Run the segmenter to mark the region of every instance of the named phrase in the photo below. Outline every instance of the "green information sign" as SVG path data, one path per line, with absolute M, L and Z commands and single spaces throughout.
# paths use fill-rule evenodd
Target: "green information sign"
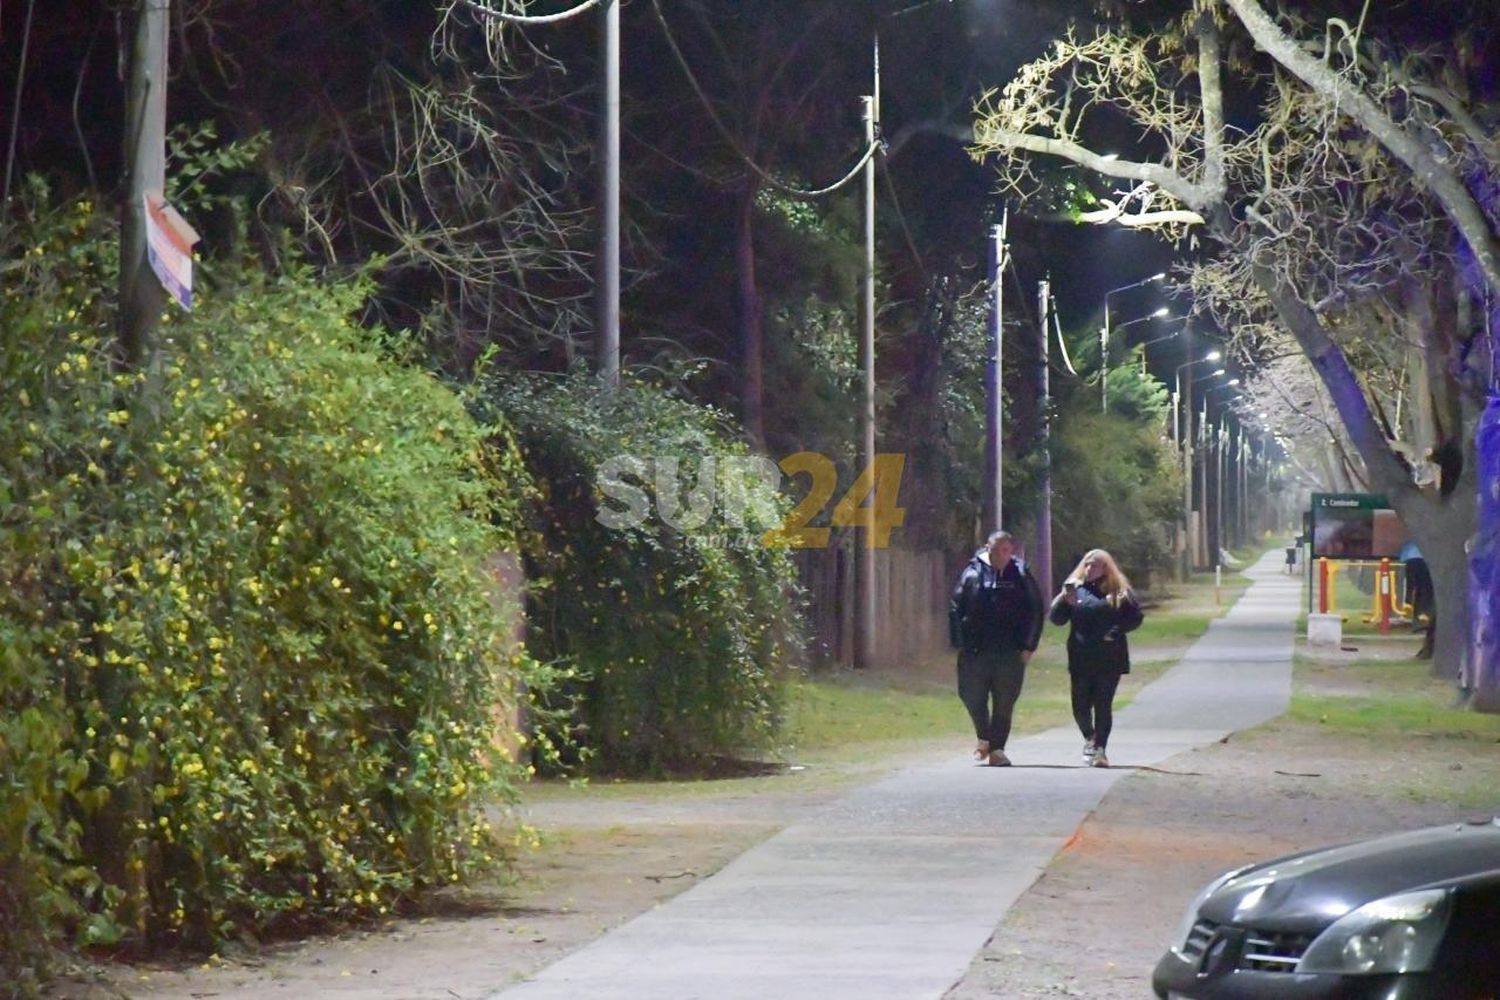
M 1406 528 L 1384 496 L 1359 493 L 1314 493 L 1311 498 L 1312 553 L 1315 558 L 1348 559 L 1365 559 L 1396 558 L 1408 537 Z

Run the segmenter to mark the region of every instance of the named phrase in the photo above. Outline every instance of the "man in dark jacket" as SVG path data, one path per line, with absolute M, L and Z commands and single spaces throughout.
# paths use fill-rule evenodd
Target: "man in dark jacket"
M 1013 709 L 1023 686 L 1025 666 L 1037 645 L 1043 624 L 1043 605 L 1039 587 L 1019 555 L 1013 535 L 997 530 L 962 571 L 950 602 L 950 642 L 958 651 L 958 693 L 974 723 L 977 741 L 974 757 L 993 766 L 1009 766 L 1011 762 L 1004 751 L 1011 727 Z

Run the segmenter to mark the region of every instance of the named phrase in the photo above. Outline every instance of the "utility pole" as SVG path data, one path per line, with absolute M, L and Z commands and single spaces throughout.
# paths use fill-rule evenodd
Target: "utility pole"
M 1210 563 L 1216 566 L 1220 563 L 1221 551 L 1225 548 L 1223 507 L 1224 499 L 1224 481 L 1226 465 L 1226 440 L 1228 432 L 1222 410 L 1216 419 L 1215 453 L 1214 512 L 1214 535 Z
M 618 387 L 620 360 L 620 83 L 620 0 L 601 0 L 601 90 L 599 236 L 596 282 L 596 364 L 601 382 L 608 388 Z
M 860 412 L 860 459 L 864 468 L 873 470 L 875 458 L 875 380 L 874 357 L 875 337 L 874 322 L 876 157 L 871 156 L 864 167 L 863 186 L 863 219 L 864 253 L 862 285 L 859 301 L 860 345 L 859 353 L 863 378 Z M 873 532 L 867 528 L 863 538 L 855 541 L 856 586 L 854 667 L 858 669 L 874 665 L 875 592 L 875 556 Z M 878 121 L 877 96 L 863 97 L 866 149 L 875 143 Z M 878 43 L 876 53 L 876 76 L 878 81 Z
M 1104 298 L 1104 308 L 1103 325 L 1099 332 L 1101 413 L 1107 412 L 1108 386 L 1108 344 L 1110 332 L 1110 316 L 1109 295 L 1107 292 Z
M 1196 564 L 1196 529 L 1193 505 L 1193 489 L 1194 453 L 1191 363 L 1178 370 L 1178 375 L 1181 386 L 1182 427 L 1180 432 L 1183 491 L 1182 509 L 1184 521 L 1183 580 L 1188 581 Z M 1192 359 L 1192 346 L 1190 338 L 1188 344 L 1188 358 Z M 1181 378 L 1184 370 L 1188 372 L 1188 378 Z
M 1005 264 L 1008 209 L 1004 209 L 1001 224 L 991 228 L 991 281 L 992 301 L 988 326 L 991 354 L 988 367 L 987 408 L 986 469 L 990 476 L 985 498 L 986 531 L 1004 528 L 1003 483 L 1003 279 Z
M 1207 401 L 1206 396 L 1199 416 L 1197 446 L 1194 456 L 1194 470 L 1197 483 L 1196 491 L 1194 552 L 1195 566 L 1212 568 L 1208 555 L 1207 537 L 1208 531 L 1207 502 L 1207 464 L 1205 452 L 1208 446 Z
M 1051 302 L 1049 278 L 1039 282 L 1038 299 L 1038 364 L 1037 371 L 1038 431 L 1041 466 L 1039 479 L 1040 491 L 1037 521 L 1036 555 L 1033 564 L 1037 581 L 1045 599 L 1049 599 L 1052 592 L 1051 481 L 1049 357 L 1049 310 Z
M 1254 541 L 1253 522 L 1250 512 L 1251 506 L 1249 490 L 1249 468 L 1252 455 L 1252 448 L 1247 435 L 1242 427 L 1240 438 L 1240 461 L 1239 494 L 1241 499 L 1240 512 L 1241 535 L 1242 543 Z
M 138 7 L 125 110 L 124 164 L 127 172 L 121 218 L 120 305 L 118 332 L 124 368 L 147 373 L 151 387 L 155 385 L 158 360 L 154 335 L 166 301 L 165 292 L 148 263 L 145 194 L 165 191 L 165 146 L 170 0 L 141 0 Z

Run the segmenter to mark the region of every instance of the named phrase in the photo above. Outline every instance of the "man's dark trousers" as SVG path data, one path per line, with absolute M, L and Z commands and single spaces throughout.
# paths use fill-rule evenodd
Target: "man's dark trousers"
M 958 693 L 972 719 L 977 739 L 987 741 L 993 751 L 1004 749 L 1010 733 L 1013 710 L 1023 687 L 1025 667 L 1020 649 L 1008 646 L 987 646 L 978 650 L 960 650 L 958 661 Z

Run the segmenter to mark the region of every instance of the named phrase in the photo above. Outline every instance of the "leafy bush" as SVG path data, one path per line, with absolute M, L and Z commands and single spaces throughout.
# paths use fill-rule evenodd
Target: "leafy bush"
M 1073 569 L 1066 561 L 1096 546 L 1111 551 L 1127 574 L 1142 585 L 1150 581 L 1152 573 L 1170 567 L 1172 555 L 1167 530 L 1180 513 L 1181 480 L 1171 443 L 1163 441 L 1158 421 L 1111 412 L 1107 416 L 1081 405 L 1072 407 L 1057 427 L 1052 475 L 1054 528 L 1053 545 L 1059 569 Z
M 750 482 L 730 503 L 746 515 L 741 529 L 712 518 L 695 527 L 674 528 L 661 515 L 661 496 L 639 523 L 609 527 L 598 518 L 601 510 L 619 510 L 600 490 L 601 472 L 625 455 L 648 461 L 639 480 L 624 476 L 650 498 L 655 467 L 677 460 L 684 480 L 676 495 L 701 488 L 691 477 L 710 458 L 717 472 L 748 457 L 745 447 L 730 442 L 727 420 L 718 411 L 683 401 L 645 384 L 628 382 L 613 393 L 601 393 L 594 379 L 581 375 L 559 381 L 515 380 L 496 386 L 493 397 L 515 429 L 541 494 L 526 552 L 535 588 L 530 599 L 528 645 L 537 657 L 569 664 L 579 704 L 572 718 L 578 741 L 603 769 L 648 772 L 703 763 L 705 758 L 767 745 L 779 722 L 786 662 L 795 649 L 796 575 L 787 551 L 762 545 L 760 534 L 781 524 L 782 506 L 777 490 L 764 482 Z
M 481 560 L 513 544 L 526 477 L 513 448 L 494 449 L 457 397 L 427 375 L 393 361 L 349 317 L 363 301 L 359 284 L 323 285 L 303 271 L 276 280 L 253 272 L 233 274 L 234 295 L 207 291 L 189 318 L 173 311 L 163 329 L 159 392 L 146 374 L 116 374 L 110 355 L 115 252 L 112 225 L 84 203 L 23 218 L 0 253 L 3 261 L 0 434 L 0 461 L 0 731 L 0 977 L 19 984 L 47 939 L 71 930 L 82 944 L 210 946 L 245 931 L 390 909 L 419 888 L 457 881 L 493 860 L 482 807 L 510 790 L 516 772 L 497 749 L 498 720 L 515 677 L 545 693 L 547 678 L 506 643 L 507 616 Z

